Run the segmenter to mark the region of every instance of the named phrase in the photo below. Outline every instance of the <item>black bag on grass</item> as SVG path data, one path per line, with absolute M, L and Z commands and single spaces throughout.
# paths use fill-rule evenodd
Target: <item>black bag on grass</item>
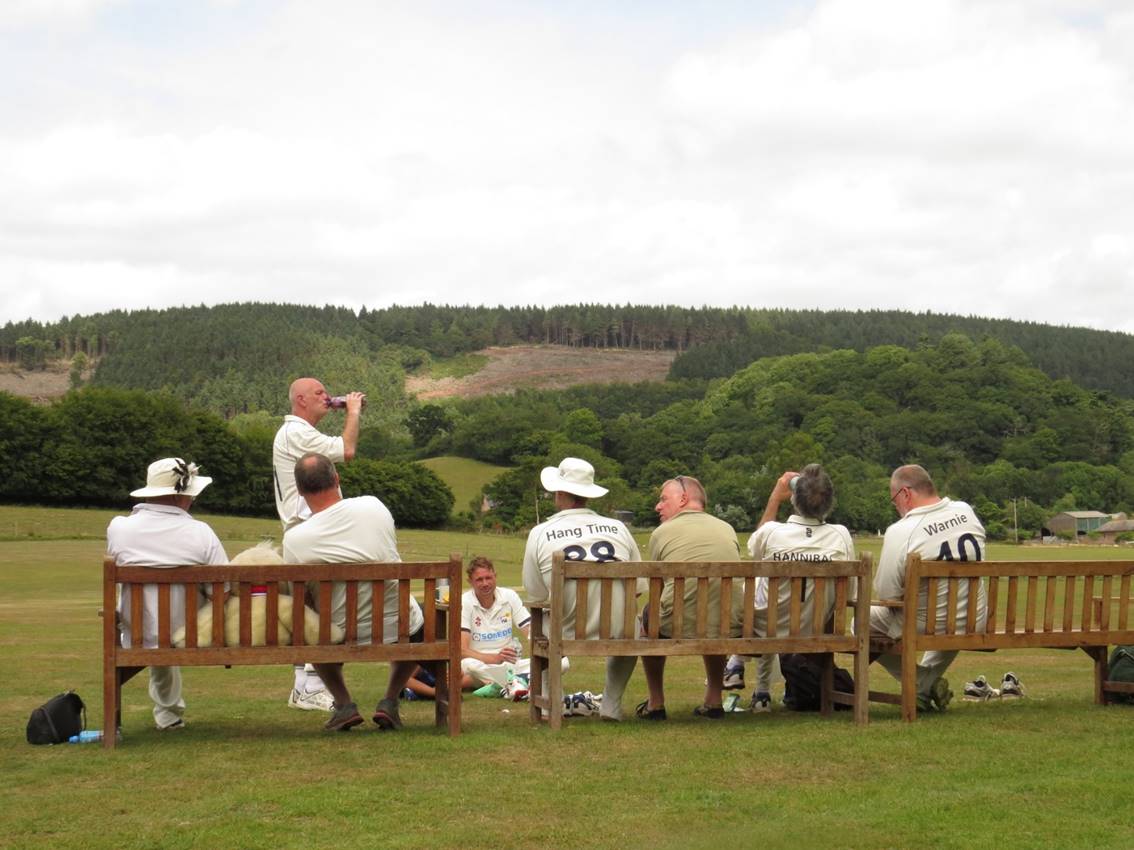
M 37 745 L 66 743 L 71 736 L 79 734 L 85 727 L 85 705 L 79 696 L 73 691 L 68 691 L 52 698 L 32 712 L 27 725 L 26 733 L 28 743 Z
M 779 656 L 780 669 L 785 681 L 784 706 L 791 710 L 798 711 L 818 711 L 820 707 L 820 673 L 819 656 L 808 654 L 786 653 Z M 854 693 L 854 681 L 850 674 L 836 665 L 834 669 L 834 690 Z M 851 706 L 837 703 L 833 706 L 837 710 L 849 710 Z
M 1134 682 L 1134 645 L 1119 645 L 1112 651 L 1109 660 L 1107 677 L 1109 681 L 1124 682 Z M 1108 701 L 1123 703 L 1134 703 L 1134 694 L 1115 693 L 1107 695 Z

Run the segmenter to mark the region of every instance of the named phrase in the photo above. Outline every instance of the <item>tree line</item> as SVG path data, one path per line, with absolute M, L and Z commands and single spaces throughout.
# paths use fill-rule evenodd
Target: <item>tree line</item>
M 1006 536 L 1015 522 L 1025 537 L 1036 533 L 1050 512 L 1069 509 L 1134 511 L 1134 402 L 1051 378 L 1032 365 L 1022 351 L 989 338 L 976 343 L 961 334 L 948 334 L 937 344 L 908 349 L 893 345 L 761 358 L 721 383 L 673 382 L 664 395 L 649 385 L 577 388 L 564 392 L 524 392 L 509 398 L 476 399 L 419 408 L 411 428 L 423 453 L 453 452 L 515 467 L 488 489 L 495 506 L 487 521 L 505 527 L 526 527 L 552 508 L 538 490 L 538 470 L 570 453 L 590 460 L 611 492 L 600 507 L 631 510 L 640 524 L 651 524 L 658 485 L 677 474 L 694 474 L 707 485 L 713 511 L 740 529 L 753 529 L 776 476 L 810 462 L 824 463 L 839 491 L 833 519 L 859 531 L 879 531 L 893 520 L 887 481 L 892 468 L 911 461 L 927 466 L 945 493 L 971 501 L 994 535 Z
M 94 384 L 164 391 L 228 417 L 260 409 L 282 413 L 281 375 L 335 374 L 324 369 L 344 360 L 347 369 L 376 386 L 393 391 L 405 373 L 435 357 L 448 357 L 493 345 L 552 344 L 598 348 L 634 348 L 677 351 L 671 378 L 724 379 L 760 357 L 844 349 L 862 352 L 875 345 L 892 344 L 908 348 L 936 344 L 948 333 L 962 333 L 975 340 L 992 338 L 1020 349 L 1047 375 L 1134 398 L 1134 374 L 1115 365 L 1134 360 L 1134 335 L 971 316 L 895 311 L 832 311 L 594 304 L 503 307 L 437 305 L 395 306 L 376 310 L 263 303 L 241 303 L 156 310 L 120 311 L 65 318 L 53 323 L 9 322 L 0 328 L 0 360 L 35 368 L 80 354 L 98 363 Z
M 272 477 L 272 441 L 280 417 L 257 416 L 231 424 L 212 412 L 191 408 L 167 393 L 107 388 L 83 388 L 44 408 L 0 391 L 0 456 L 6 460 L 7 474 L 0 479 L 1 501 L 53 505 L 127 507 L 133 502 L 128 493 L 144 484 L 147 464 L 160 457 L 179 456 L 199 464 L 213 482 L 198 499 L 202 510 L 256 516 L 275 516 Z M 408 460 L 369 458 L 357 459 L 343 468 L 341 476 L 344 495 L 376 494 L 385 501 L 398 523 L 404 526 L 436 526 L 448 520 L 453 504 L 452 492 L 431 470 Z

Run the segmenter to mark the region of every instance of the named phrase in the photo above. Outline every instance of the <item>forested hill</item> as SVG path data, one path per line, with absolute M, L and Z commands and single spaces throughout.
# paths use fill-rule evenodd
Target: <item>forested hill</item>
M 678 355 L 671 367 L 671 378 L 708 378 L 727 377 L 762 357 L 826 350 L 849 349 L 862 352 L 874 346 L 890 344 L 910 348 L 939 342 L 947 333 L 960 332 L 974 340 L 992 338 L 1021 349 L 1033 364 L 1054 379 L 1067 378 L 1077 385 L 1091 389 L 1108 390 L 1127 397 L 1134 397 L 1134 336 L 1130 334 L 981 317 L 895 311 L 809 311 L 769 310 L 749 312 L 747 324 L 729 340 L 710 340 Z
M 429 359 L 513 343 L 549 343 L 575 346 L 664 349 L 680 352 L 670 372 L 672 378 L 725 378 L 760 357 L 839 349 L 861 351 L 883 343 L 912 348 L 937 342 L 947 333 L 960 332 L 975 340 L 990 337 L 1019 348 L 1050 377 L 1067 378 L 1081 386 L 1134 397 L 1134 335 L 975 317 L 893 311 L 807 311 L 659 306 L 577 305 L 542 307 L 398 306 L 377 310 L 248 303 L 72 316 L 55 323 L 9 322 L 0 329 L 0 360 L 33 368 L 49 360 L 98 357 L 94 384 L 154 390 L 164 388 L 183 400 L 204 405 L 225 415 L 259 409 L 280 412 L 286 379 L 304 372 L 333 376 L 337 386 L 348 385 L 398 402 L 404 371 Z

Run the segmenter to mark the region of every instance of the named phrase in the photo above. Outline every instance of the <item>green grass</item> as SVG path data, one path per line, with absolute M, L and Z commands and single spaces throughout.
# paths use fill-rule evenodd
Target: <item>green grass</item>
M 143 675 L 125 687 L 123 746 L 109 754 L 94 746 L 31 747 L 22 738 L 28 713 L 51 695 L 71 686 L 87 700 L 91 727 L 101 727 L 100 568 L 107 511 L 50 511 L 0 507 L 0 528 L 28 523 L 53 536 L 0 541 L 0 660 L 8 673 L 0 699 L 2 713 L 0 847 L 47 848 L 332 847 L 336 848 L 689 847 L 1134 847 L 1134 829 L 1125 800 L 1134 748 L 1131 708 L 1092 705 L 1090 661 L 1079 651 L 963 653 L 948 673 L 955 687 L 982 672 L 995 679 L 1011 668 L 1025 680 L 1030 698 L 1014 703 L 958 704 L 947 713 L 903 725 L 894 706 L 871 706 L 871 725 L 857 729 L 843 713 L 831 720 L 777 710 L 765 716 L 733 715 L 720 722 L 696 721 L 689 713 L 699 700 L 703 676 L 698 660 L 674 659 L 667 665 L 668 723 L 569 721 L 558 735 L 528 723 L 525 710 L 497 700 L 467 699 L 463 734 L 454 741 L 431 726 L 432 704 L 405 705 L 406 730 L 382 735 L 371 724 L 347 734 L 323 734 L 320 716 L 284 707 L 292 673 L 286 668 L 185 669 L 188 728 L 174 735 L 154 732 Z M 485 553 L 497 560 L 503 583 L 518 586 L 524 537 L 403 531 L 398 538 L 406 559 Z M 222 518 L 215 522 L 230 555 L 279 528 L 275 521 Z M 387 675 L 381 664 L 347 665 L 347 679 L 364 708 L 375 703 Z M 601 689 L 601 663 L 582 659 L 567 676 L 571 688 Z M 1019 557 L 1056 557 L 1066 550 L 1004 548 Z M 628 705 L 645 697 L 641 671 L 631 681 Z M 1081 547 L 1073 555 L 1102 558 L 1123 550 Z M 884 670 L 872 667 L 872 687 L 893 688 Z M 993 546 L 992 557 L 1010 557 Z
M 450 358 L 435 358 L 424 368 L 427 375 L 434 380 L 447 377 L 460 378 L 475 374 L 483 369 L 489 363 L 489 357 L 480 354 L 471 353 L 457 355 Z
M 447 484 L 454 494 L 454 511 L 458 512 L 473 508 L 479 512 L 481 492 L 484 486 L 494 480 L 509 468 L 466 458 L 451 456 L 441 456 L 420 461 L 420 463 L 433 471 Z

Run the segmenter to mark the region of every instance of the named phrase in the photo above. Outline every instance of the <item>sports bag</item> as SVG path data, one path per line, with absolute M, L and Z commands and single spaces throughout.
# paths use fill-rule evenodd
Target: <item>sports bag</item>
M 1119 645 L 1112 651 L 1109 660 L 1107 677 L 1109 681 L 1126 682 L 1134 682 L 1134 645 Z M 1134 694 L 1120 693 L 1114 693 L 1107 696 L 1108 700 L 1113 702 L 1128 703 L 1134 702 Z
M 791 710 L 798 711 L 818 711 L 820 707 L 820 656 L 810 654 L 786 653 L 779 656 L 780 669 L 785 681 L 784 706 Z M 853 693 L 855 688 L 853 679 L 847 671 L 834 666 L 834 690 Z M 836 703 L 833 707 L 837 710 L 849 710 L 852 706 Z
M 79 696 L 73 691 L 68 691 L 52 698 L 32 712 L 27 725 L 26 733 L 28 743 L 37 745 L 66 743 L 71 736 L 79 734 L 85 727 L 85 705 Z

